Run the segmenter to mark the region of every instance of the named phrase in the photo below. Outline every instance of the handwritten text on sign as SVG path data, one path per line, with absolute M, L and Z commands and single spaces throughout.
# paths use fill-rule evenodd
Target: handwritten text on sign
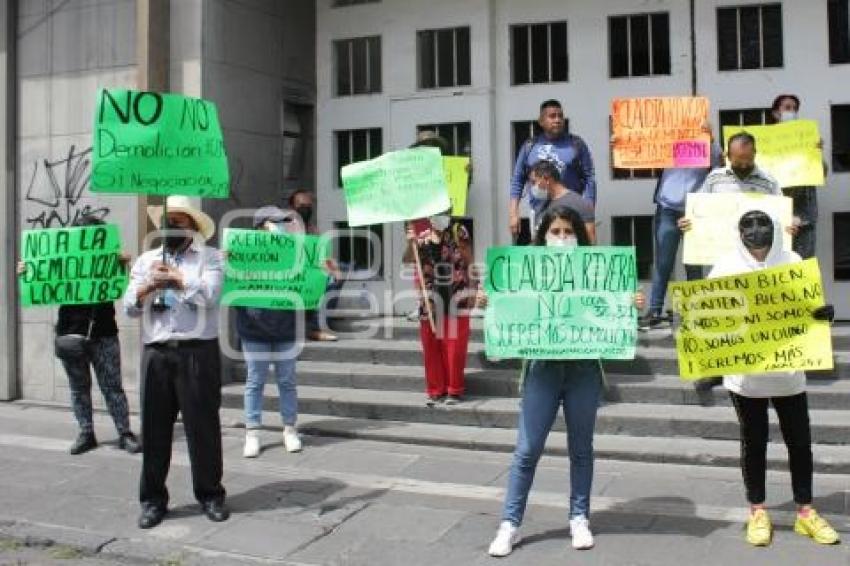
M 432 147 L 420 147 L 386 153 L 375 159 L 351 164 L 342 168 L 341 174 L 348 215 L 349 226 L 353 227 L 427 217 L 447 211 L 451 207 L 440 150 Z
M 661 97 L 657 98 L 633 98 L 615 99 L 612 103 L 612 124 L 614 140 L 613 152 L 614 166 L 618 168 L 636 168 L 708 167 L 710 163 L 710 136 L 702 130 L 708 118 L 709 100 L 701 97 Z
M 718 258 L 734 250 L 740 239 L 738 224 L 742 215 L 751 210 L 760 210 L 778 218 L 783 227 L 791 225 L 793 214 L 793 203 L 791 198 L 757 193 L 692 193 L 687 195 L 685 216 L 692 221 L 691 229 L 684 233 L 684 243 L 683 260 L 685 264 L 696 265 L 713 265 Z M 789 252 L 792 248 L 792 239 L 786 236 L 783 240 L 783 249 Z
M 165 94 L 124 90 L 101 90 L 95 112 L 94 139 L 92 157 L 91 191 L 95 192 L 142 193 L 161 195 L 184 195 L 217 198 L 227 198 L 229 194 L 229 176 L 227 160 L 216 108 L 212 102 L 175 94 Z
M 722 129 L 727 148 L 729 138 L 736 133 L 746 131 L 756 138 L 756 162 L 759 167 L 771 174 L 779 183 L 781 187 L 820 186 L 825 183 L 822 151 L 818 146 L 821 139 L 816 120 L 797 120 L 774 125 L 738 127 L 727 126 Z
M 126 267 L 120 262 L 121 245 L 118 227 L 114 225 L 95 226 L 61 229 L 29 230 L 23 231 L 21 257 L 27 269 L 19 279 L 22 306 L 90 304 L 112 302 L 120 298 L 129 283 Z
M 225 229 L 224 234 L 224 248 L 226 252 L 226 264 L 222 303 L 230 305 L 288 310 L 316 309 L 325 292 L 328 278 L 322 268 L 327 258 L 327 241 L 318 236 L 284 234 L 253 230 Z
M 828 322 L 814 320 L 811 315 L 814 309 L 823 305 L 824 300 L 819 268 L 816 258 L 802 262 L 740 275 L 690 282 L 671 283 L 670 292 L 674 308 L 681 317 L 681 325 L 676 332 L 676 342 L 681 376 L 684 380 L 724 374 L 746 374 L 798 370 L 831 369 L 833 365 L 830 329 Z
M 469 168 L 470 158 L 461 156 L 443 156 L 443 163 L 446 182 L 451 203 L 451 215 L 457 217 L 466 215 L 469 181 Z
M 636 285 L 636 267 L 634 247 L 592 247 L 560 248 L 531 246 L 527 247 L 497 247 L 488 249 L 485 287 L 488 297 L 488 306 L 485 317 L 485 343 L 487 356 L 504 358 L 517 357 L 533 359 L 634 359 L 637 326 L 634 299 Z

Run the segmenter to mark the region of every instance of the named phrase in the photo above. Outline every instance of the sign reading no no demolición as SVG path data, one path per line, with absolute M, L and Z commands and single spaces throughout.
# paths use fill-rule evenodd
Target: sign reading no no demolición
M 215 198 L 227 198 L 229 194 L 229 171 L 221 130 L 215 105 L 209 101 L 178 95 L 116 89 L 100 90 L 95 111 L 91 185 L 91 192 L 120 193 L 142 193 L 160 195 L 182 195 Z

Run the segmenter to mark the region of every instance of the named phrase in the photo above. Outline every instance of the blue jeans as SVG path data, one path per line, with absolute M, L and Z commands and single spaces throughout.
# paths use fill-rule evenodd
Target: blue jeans
M 675 265 L 675 260 L 682 237 L 682 233 L 677 225 L 677 221 L 684 216 L 683 212 L 657 205 L 654 221 L 655 259 L 650 302 L 650 314 L 659 316 L 662 312 L 668 284 Z M 702 269 L 699 265 L 685 265 L 687 280 L 701 279 L 702 275 Z
M 568 451 L 570 460 L 570 518 L 589 515 L 593 470 L 593 436 L 597 410 L 602 388 L 601 365 L 595 360 L 553 361 L 534 360 L 530 363 L 524 386 L 519 419 L 517 443 L 510 472 L 502 519 L 519 526 L 522 522 L 533 478 L 547 438 L 558 412 L 562 404 L 567 428 Z
M 270 367 L 273 363 L 277 380 L 279 396 L 279 409 L 284 426 L 292 426 L 296 424 L 297 417 L 296 364 L 296 357 L 286 352 L 294 349 L 295 345 L 290 342 L 255 342 L 242 339 L 242 347 L 247 367 L 247 376 L 244 394 L 244 406 L 246 429 L 261 428 L 262 420 L 263 390 Z

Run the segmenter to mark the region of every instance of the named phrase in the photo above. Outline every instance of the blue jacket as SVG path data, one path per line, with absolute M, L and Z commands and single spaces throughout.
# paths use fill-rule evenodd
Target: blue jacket
M 588 147 L 580 137 L 568 133 L 552 141 L 541 134 L 527 141 L 522 145 L 516 160 L 512 177 L 510 191 L 510 198 L 522 199 L 529 171 L 538 161 L 545 160 L 551 161 L 561 174 L 561 181 L 570 190 L 578 193 L 595 204 L 596 200 L 596 188 L 595 173 L 592 158 Z M 545 202 L 537 200 L 529 194 L 529 203 L 534 210 L 539 210 Z

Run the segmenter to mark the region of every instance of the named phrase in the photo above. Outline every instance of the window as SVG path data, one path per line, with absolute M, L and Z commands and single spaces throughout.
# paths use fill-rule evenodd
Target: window
M 542 134 L 542 129 L 537 121 L 532 120 L 528 121 L 515 121 L 511 123 L 513 138 L 513 148 L 514 160 L 517 157 L 523 143 L 541 134 Z
M 850 104 L 846 105 L 831 105 L 832 158 L 832 168 L 834 172 L 850 172 Z
M 648 14 L 609 17 L 609 51 L 610 73 L 611 78 L 659 75 L 669 75 L 671 71 L 669 13 Z
M 425 89 L 442 87 L 469 86 L 471 82 L 470 65 L 470 27 L 459 27 L 445 29 L 420 31 L 417 33 L 419 62 L 419 88 Z
M 337 186 L 341 188 L 341 180 L 340 173 L 343 166 L 353 163 L 377 157 L 382 154 L 382 130 L 378 128 L 365 129 L 335 131 L 337 154 L 336 152 L 337 174 Z
M 781 4 L 766 4 L 749 6 L 718 8 L 717 13 L 718 39 L 718 57 L 719 71 L 783 67 L 782 21 Z
M 334 41 L 336 77 L 336 96 L 376 93 L 381 92 L 381 38 L 377 36 Z
M 550 23 L 515 25 L 510 28 L 511 39 L 512 85 L 518 85 L 535 83 L 564 82 L 568 81 L 568 60 L 567 23 L 563 21 Z
M 433 131 L 448 142 L 448 155 L 471 155 L 471 122 L 463 122 L 459 123 L 450 123 L 419 125 L 416 132 L 429 131 Z
M 283 106 L 282 127 L 282 172 L 284 180 L 300 180 L 305 173 L 307 155 L 310 145 L 307 141 L 311 135 L 312 116 L 313 106 L 285 102 Z
M 769 123 L 771 116 L 771 109 L 767 108 L 751 108 L 745 109 L 720 110 L 719 117 L 720 128 L 719 133 L 721 137 L 721 144 L 725 149 L 725 138 L 722 133 L 725 126 L 742 126 L 763 125 Z
M 846 246 L 846 242 L 850 241 L 850 212 L 837 212 L 833 214 L 833 245 L 834 267 L 834 279 L 837 281 L 850 281 L 850 246 Z
M 381 1 L 379 0 L 333 0 L 332 7 L 342 7 L 355 5 L 359 4 L 376 3 Z
M 612 245 L 627 246 L 636 246 L 636 255 L 638 279 L 647 280 L 651 278 L 651 268 L 653 261 L 653 216 L 649 215 L 631 216 L 612 217 Z
M 383 262 L 381 257 L 384 234 L 383 225 L 379 224 L 350 228 L 345 221 L 334 222 L 334 227 L 338 232 L 335 241 L 336 258 L 342 272 L 347 274 L 347 279 L 358 279 L 383 278 Z
M 828 0 L 828 18 L 830 63 L 835 64 L 850 63 L 850 0 Z

